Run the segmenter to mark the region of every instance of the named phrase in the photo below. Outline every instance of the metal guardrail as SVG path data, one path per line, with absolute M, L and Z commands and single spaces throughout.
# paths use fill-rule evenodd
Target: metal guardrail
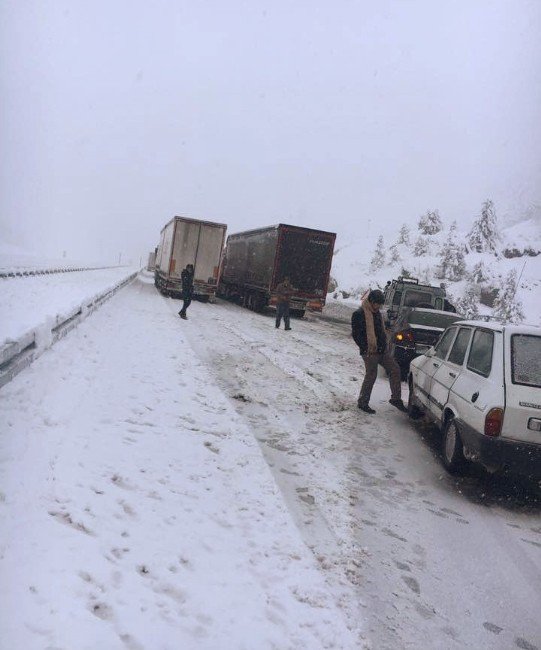
M 112 266 L 86 267 L 60 267 L 56 268 L 34 269 L 8 270 L 0 269 L 0 277 L 5 279 L 19 277 L 26 277 L 40 275 L 74 272 L 86 271 L 101 270 L 115 268 L 124 268 L 121 266 L 116 265 Z
M 40 327 L 25 333 L 20 339 L 6 344 L 0 348 L 0 388 L 9 382 L 47 349 L 73 329 L 83 320 L 122 288 L 134 280 L 139 272 L 135 272 L 110 289 L 96 296 L 89 302 L 83 301 L 81 305 L 67 314 L 57 316 L 48 336 L 48 345 L 40 345 L 40 339 L 44 329 Z

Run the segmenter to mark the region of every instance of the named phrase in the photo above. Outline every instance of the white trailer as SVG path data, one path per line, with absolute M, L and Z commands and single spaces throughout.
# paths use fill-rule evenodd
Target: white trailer
M 147 270 L 150 271 L 154 271 L 155 269 L 156 263 L 157 249 L 155 250 L 150 252 L 148 257 Z
M 181 279 L 181 272 L 189 263 L 194 265 L 194 297 L 202 300 L 206 300 L 215 295 L 217 284 L 220 264 L 227 226 L 223 224 L 176 216 L 166 224 L 162 230 L 156 258 L 155 279 L 155 286 L 165 295 L 180 296 L 182 292 Z

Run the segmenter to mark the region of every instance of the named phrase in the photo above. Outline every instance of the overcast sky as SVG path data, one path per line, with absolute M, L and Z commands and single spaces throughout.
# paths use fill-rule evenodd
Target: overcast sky
M 336 231 L 342 236 L 389 231 L 405 222 L 413 223 L 429 208 L 438 208 L 443 218 L 469 224 L 486 198 L 493 198 L 499 215 L 541 200 L 541 0 L 311 1 L 99 0 L 4 0 L 1 5 L 0 36 L 1 125 L 0 220 L 3 241 L 29 247 L 45 246 L 47 253 L 111 257 L 144 255 L 157 244 L 161 227 L 174 213 L 228 223 L 230 232 L 282 221 Z

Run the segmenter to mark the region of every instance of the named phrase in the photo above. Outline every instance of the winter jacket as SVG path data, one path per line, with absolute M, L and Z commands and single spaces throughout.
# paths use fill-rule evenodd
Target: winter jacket
M 191 298 L 193 293 L 193 273 L 189 272 L 185 267 L 181 273 L 182 294 L 184 299 Z
M 367 354 L 368 349 L 365 314 L 363 309 L 360 308 L 353 312 L 351 320 L 352 330 L 352 336 L 359 348 L 361 356 Z M 383 318 L 381 312 L 373 313 L 374 325 L 374 329 L 377 341 L 377 354 L 384 354 L 387 350 L 387 336 L 384 327 Z
M 277 302 L 279 304 L 288 304 L 291 296 L 293 292 L 293 288 L 290 283 L 282 282 L 276 286 L 275 291 Z

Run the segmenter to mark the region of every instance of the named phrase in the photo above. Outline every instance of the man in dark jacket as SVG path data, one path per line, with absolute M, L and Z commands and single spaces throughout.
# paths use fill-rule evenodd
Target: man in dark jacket
M 193 292 L 194 268 L 193 264 L 188 264 L 183 270 L 181 274 L 182 294 L 183 304 L 182 308 L 179 312 L 179 316 L 183 319 L 187 319 L 186 311 L 190 304 L 191 304 Z
M 290 298 L 293 292 L 293 288 L 290 283 L 289 278 L 285 277 L 283 281 L 277 285 L 275 289 L 276 299 L 276 320 L 275 327 L 279 329 L 282 318 L 284 319 L 285 330 L 291 330 L 290 323 Z
M 353 313 L 351 321 L 352 327 L 352 336 L 358 346 L 365 365 L 365 376 L 358 399 L 358 407 L 366 413 L 372 414 L 376 411 L 369 406 L 369 402 L 373 386 L 377 377 L 377 371 L 378 365 L 382 365 L 388 372 L 391 390 L 391 396 L 390 403 L 401 411 L 407 411 L 401 398 L 401 391 L 400 370 L 398 365 L 388 352 L 387 336 L 385 331 L 383 319 L 380 309 L 384 302 L 384 294 L 379 290 L 372 290 L 359 308 Z

